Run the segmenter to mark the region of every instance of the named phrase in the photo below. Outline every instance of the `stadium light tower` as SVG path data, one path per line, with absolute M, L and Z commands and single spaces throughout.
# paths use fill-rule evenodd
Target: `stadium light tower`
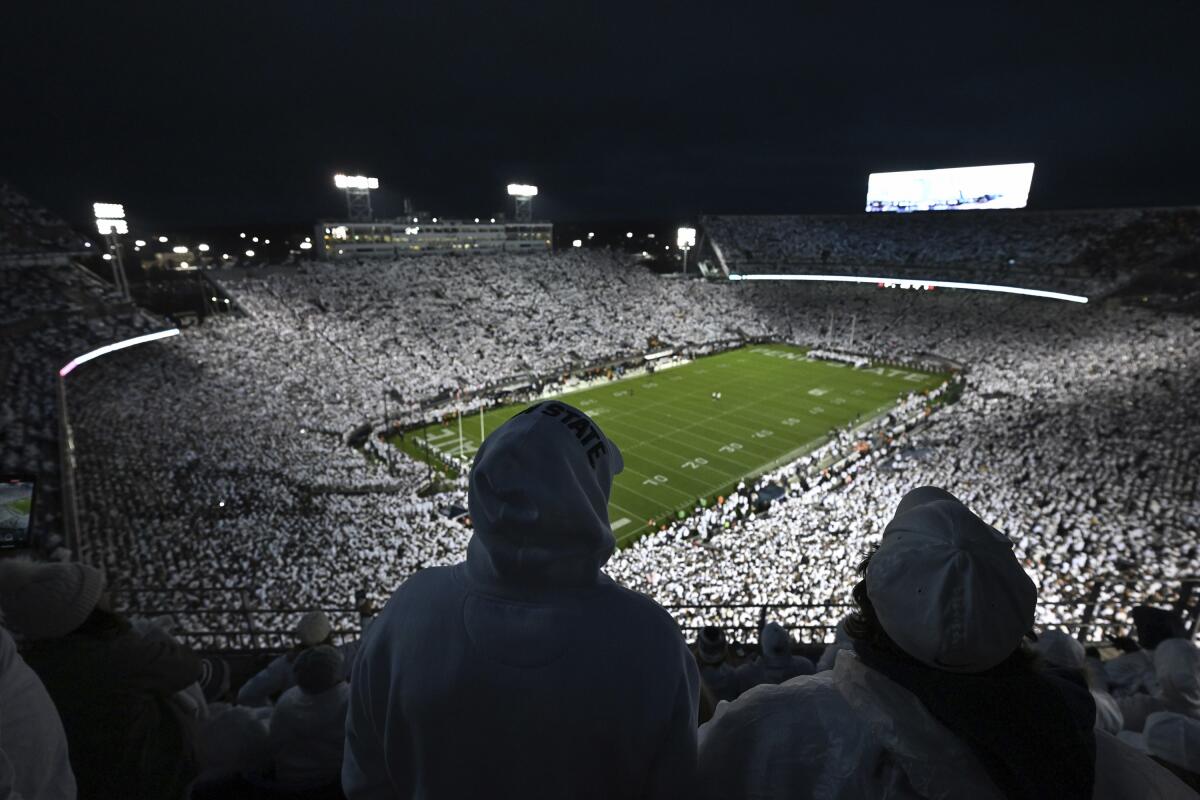
M 696 240 L 696 229 L 689 227 L 680 227 L 677 231 L 677 247 L 683 251 L 683 273 L 686 274 L 687 266 L 687 256 L 690 249 L 695 246 Z
M 345 191 L 349 221 L 370 221 L 373 217 L 370 199 L 370 190 L 379 188 L 379 182 L 377 178 L 359 175 L 351 176 L 336 174 L 334 178 L 335 186 Z
M 538 186 L 522 184 L 508 184 L 507 189 L 508 195 L 513 197 L 515 206 L 515 219 L 519 222 L 532 222 L 532 200 L 538 193 Z
M 94 213 L 98 232 L 103 235 L 108 249 L 113 256 L 114 284 L 127 300 L 132 298 L 123 264 L 122 251 L 119 236 L 129 233 L 123 204 L 97 202 L 93 204 Z

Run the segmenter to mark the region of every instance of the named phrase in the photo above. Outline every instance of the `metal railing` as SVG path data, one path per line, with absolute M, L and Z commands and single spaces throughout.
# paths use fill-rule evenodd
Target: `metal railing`
M 114 608 L 127 615 L 147 618 L 172 617 L 171 632 L 184 643 L 201 650 L 267 651 L 288 649 L 294 642 L 293 628 L 300 616 L 318 606 L 277 606 L 261 603 L 250 588 L 204 587 L 178 588 L 113 588 Z M 702 627 L 719 626 L 736 641 L 755 641 L 764 623 L 777 622 L 803 642 L 815 644 L 832 642 L 837 623 L 855 608 L 851 603 L 829 601 L 802 603 L 746 603 L 664 604 L 691 641 Z M 1132 634 L 1132 620 L 1106 608 L 1112 606 L 1111 586 L 1097 581 L 1082 595 L 1037 604 L 1036 628 L 1058 628 L 1085 642 L 1099 642 Z M 335 643 L 359 638 L 375 611 L 360 588 L 355 605 L 336 602 L 318 607 L 330 617 Z M 1157 602 L 1180 613 L 1190 634 L 1195 636 L 1200 619 L 1200 579 L 1188 578 L 1175 583 L 1174 598 L 1161 597 Z

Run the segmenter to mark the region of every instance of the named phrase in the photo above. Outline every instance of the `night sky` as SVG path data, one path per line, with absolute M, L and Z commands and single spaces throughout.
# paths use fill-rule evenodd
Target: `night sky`
M 869 171 L 1036 161 L 1031 208 L 1200 204 L 1200 15 L 1195 2 L 875 3 L 515 2 L 194 2 L 190 1 L 8 3 L 0 27 L 0 175 L 70 219 L 87 219 L 92 200 L 119 201 L 144 222 L 170 226 L 310 221 L 345 209 L 330 179 L 334 171 L 366 172 L 382 179 L 376 212 L 397 215 L 406 194 L 422 209 L 447 216 L 479 216 L 504 208 L 503 184 L 517 179 L 541 186 L 537 215 L 552 219 L 689 218 L 700 212 L 861 212 Z

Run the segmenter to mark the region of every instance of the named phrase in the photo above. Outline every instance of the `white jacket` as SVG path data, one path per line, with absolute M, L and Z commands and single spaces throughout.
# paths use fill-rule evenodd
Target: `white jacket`
M 58 712 L 40 679 L 18 654 L 14 641 L 6 629 L 0 628 L 0 797 L 46 800 L 73 800 L 76 796 L 76 782 L 68 757 L 68 745 Z
M 700 729 L 700 783 L 707 798 L 875 798 L 885 800 L 904 798 L 1004 800 L 971 750 L 931 715 L 912 693 L 862 663 L 852 652 L 840 651 L 832 671 L 796 678 L 778 686 L 761 686 L 743 695 L 736 703 L 720 703 L 713 718 Z M 1103 731 L 1096 731 L 1096 765 L 1094 798 L 1144 800 L 1187 798 L 1196 796 L 1170 772 Z
M 315 788 L 336 782 L 340 777 L 350 687 L 344 681 L 319 694 L 310 694 L 296 687 L 286 690 L 279 700 L 270 719 L 269 738 L 274 757 L 276 778 L 280 783 L 290 787 Z

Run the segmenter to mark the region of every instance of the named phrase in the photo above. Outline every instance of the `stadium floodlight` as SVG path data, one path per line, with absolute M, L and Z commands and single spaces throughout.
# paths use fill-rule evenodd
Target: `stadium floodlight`
M 252 236 L 252 242 L 257 243 L 259 242 L 259 238 L 258 236 L 254 236 L 253 238 Z
M 146 246 L 147 242 L 145 240 L 139 239 L 135 241 L 135 245 L 138 247 L 142 247 Z
M 887 277 L 813 274 L 751 274 L 747 275 L 734 273 L 728 276 L 729 281 L 791 281 L 814 282 L 834 282 L 887 285 L 907 283 L 929 287 L 959 289 L 1012 294 L 1087 304 L 1089 300 L 1086 296 L 1019 287 L 951 281 L 923 279 L 907 279 Z
M 583 243 L 581 239 L 574 239 L 572 242 L 572 246 L 576 248 L 581 248 Z
M 255 251 L 251 249 L 249 249 L 244 252 L 246 256 L 251 258 L 255 256 Z
M 348 226 L 336 226 L 331 229 L 331 234 L 332 238 L 342 240 L 348 239 Z
M 172 248 L 174 253 L 179 254 L 183 254 L 189 252 L 189 248 L 185 246 L 181 245 L 177 245 Z
M 380 184 L 378 178 L 359 175 L 353 176 L 339 174 L 335 176 L 335 187 L 343 189 L 378 189 Z
M 113 277 L 115 286 L 127 300 L 132 298 L 122 260 L 122 246 L 118 236 L 128 234 L 129 229 L 123 204 L 102 202 L 94 202 L 93 209 L 98 232 L 104 237 L 109 252 L 104 254 L 104 260 L 113 262 Z
M 248 235 L 244 232 L 242 232 L 239 234 L 240 238 L 245 239 L 247 236 Z
M 514 183 L 507 186 L 507 194 L 514 197 L 533 197 L 538 195 L 538 189 L 535 185 L 519 184 Z
M 122 219 L 97 219 L 96 221 L 98 232 L 103 235 L 128 234 L 128 225 L 126 220 Z
M 205 243 L 200 243 L 197 249 L 201 252 L 207 252 L 210 250 L 210 246 Z
M 626 238 L 629 239 L 633 238 L 633 232 L 627 232 L 626 234 Z
M 64 377 L 77 367 L 84 363 L 106 354 L 140 344 L 179 335 L 180 331 L 176 327 L 166 330 L 140 336 L 125 340 L 98 348 L 73 359 L 59 370 L 59 376 Z
M 299 243 L 299 248 L 303 250 L 307 250 L 312 248 L 312 243 L 308 241 Z
M 165 236 L 160 236 L 159 235 L 158 240 L 160 243 L 164 243 L 168 242 L 168 237 L 164 235 Z
M 688 227 L 680 227 L 677 231 L 677 246 L 684 249 L 694 247 L 696 242 L 696 229 Z
M 532 202 L 534 197 L 538 195 L 538 189 L 535 185 L 512 183 L 507 185 L 507 194 L 513 198 L 515 209 L 514 218 L 519 222 L 530 222 L 532 218 Z
M 380 185 L 378 178 L 361 175 L 352 175 L 336 174 L 333 179 L 336 187 L 345 191 L 346 196 L 348 217 L 353 221 L 370 221 L 373 217 L 370 199 L 370 190 L 378 189 Z
M 587 239 L 591 240 L 595 238 L 595 233 L 593 232 L 588 232 L 587 235 Z
M 94 216 L 98 219 L 102 218 L 111 219 L 125 219 L 125 213 L 123 204 L 98 202 L 93 204 L 94 212 Z

